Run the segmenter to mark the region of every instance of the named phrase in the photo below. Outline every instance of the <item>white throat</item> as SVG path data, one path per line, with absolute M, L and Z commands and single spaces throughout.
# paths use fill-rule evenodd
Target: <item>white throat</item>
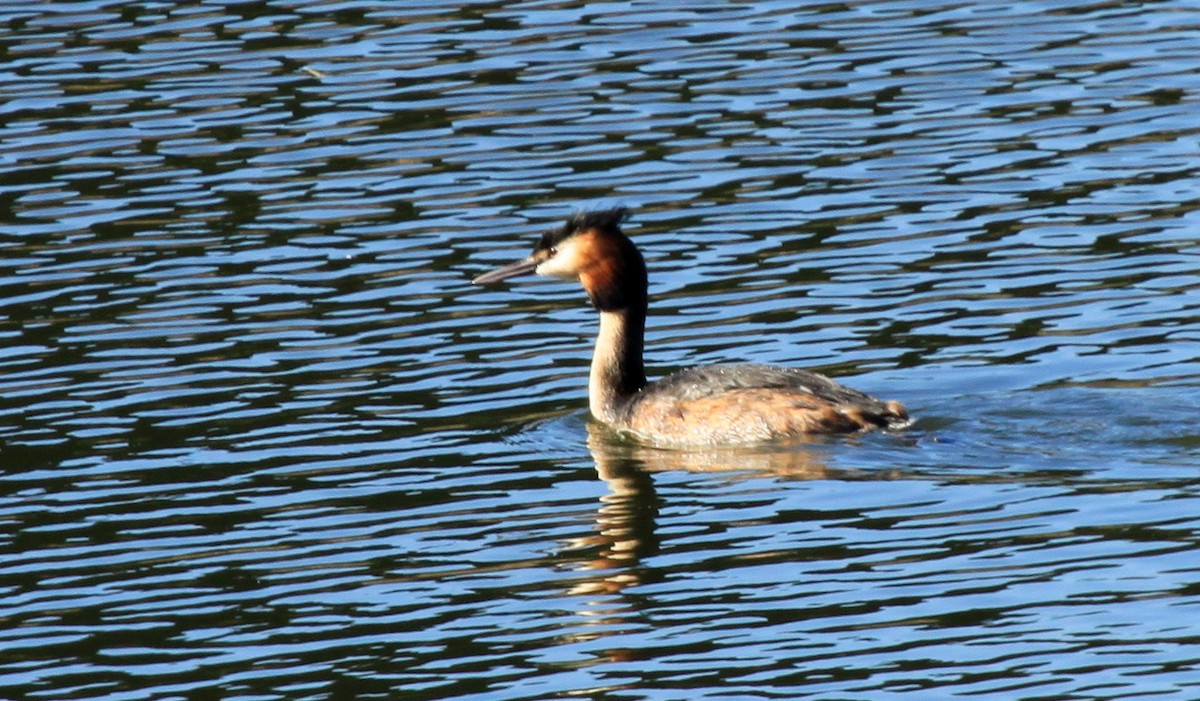
M 600 313 L 600 325 L 591 365 L 588 391 L 590 412 L 598 419 L 610 424 L 615 420 L 619 403 L 624 398 L 619 382 L 622 370 L 621 365 L 625 360 L 627 321 L 624 311 L 610 311 Z

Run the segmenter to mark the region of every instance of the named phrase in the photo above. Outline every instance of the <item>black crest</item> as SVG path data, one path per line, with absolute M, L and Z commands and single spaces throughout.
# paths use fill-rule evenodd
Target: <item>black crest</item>
M 545 233 L 538 245 L 538 249 L 547 249 L 556 246 L 564 240 L 580 232 L 593 229 L 609 233 L 620 233 L 620 225 L 630 211 L 624 207 L 615 207 L 609 209 L 590 211 L 578 211 L 571 215 L 563 225 Z

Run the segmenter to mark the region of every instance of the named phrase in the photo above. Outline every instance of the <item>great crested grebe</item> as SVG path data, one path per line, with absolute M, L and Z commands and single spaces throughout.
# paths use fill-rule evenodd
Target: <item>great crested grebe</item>
M 544 234 L 530 257 L 474 278 L 473 284 L 490 283 L 529 273 L 578 280 L 600 315 L 600 326 L 590 370 L 588 390 L 590 411 L 596 419 L 640 440 L 666 447 L 708 447 L 761 443 L 816 434 L 843 433 L 902 427 L 909 422 L 907 411 L 900 402 L 879 400 L 811 371 L 756 364 L 722 365 L 685 369 L 648 385 L 643 360 L 648 281 L 644 258 L 619 226 L 626 214 L 625 208 L 575 213 L 563 225 Z

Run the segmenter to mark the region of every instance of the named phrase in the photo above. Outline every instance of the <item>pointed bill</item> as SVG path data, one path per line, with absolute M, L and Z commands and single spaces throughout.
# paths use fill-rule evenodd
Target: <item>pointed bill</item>
M 534 273 L 539 263 L 533 256 L 524 259 L 483 274 L 473 279 L 472 284 L 478 285 L 501 281 L 509 278 Z

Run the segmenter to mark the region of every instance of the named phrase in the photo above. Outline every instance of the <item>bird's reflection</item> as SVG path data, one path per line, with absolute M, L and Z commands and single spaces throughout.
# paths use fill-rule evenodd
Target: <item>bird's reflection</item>
M 637 571 L 641 559 L 657 550 L 658 543 L 655 530 L 658 511 L 658 499 L 650 473 L 629 449 L 612 442 L 606 431 L 590 425 L 588 445 L 594 459 L 598 475 L 608 486 L 608 493 L 602 496 L 596 514 L 595 535 L 571 543 L 577 547 L 597 548 L 597 554 L 581 565 L 581 569 L 596 572 L 596 577 L 578 583 L 570 593 L 604 592 L 613 593 L 640 581 Z
M 588 446 L 599 477 L 607 484 L 608 492 L 600 498 L 593 535 L 571 541 L 566 550 L 582 550 L 590 554 L 574 564 L 577 576 L 566 589 L 566 595 L 582 598 L 574 610 L 589 623 L 565 636 L 576 642 L 605 638 L 654 627 L 646 617 L 646 609 L 654 606 L 638 593 L 638 586 L 656 581 L 666 574 L 644 563 L 657 553 L 661 542 L 656 530 L 662 500 L 656 492 L 653 476 L 658 471 L 683 471 L 781 477 L 795 479 L 821 479 L 830 473 L 815 446 L 801 444 L 754 450 L 675 451 L 655 449 L 628 442 L 603 425 L 593 422 L 588 425 Z M 630 661 L 643 654 L 634 648 L 615 646 L 605 648 L 595 661 Z
M 637 593 L 637 585 L 650 583 L 664 575 L 644 563 L 657 553 L 661 542 L 656 527 L 662 501 L 656 491 L 653 478 L 655 472 L 684 471 L 785 477 L 795 479 L 821 479 L 829 474 L 819 450 L 807 445 L 780 446 L 773 449 L 749 450 L 675 451 L 655 449 L 628 442 L 594 421 L 588 425 L 588 446 L 599 477 L 607 484 L 608 492 L 600 498 L 593 535 L 571 541 L 566 549 L 590 553 L 573 567 L 578 575 L 564 593 L 584 600 L 576 604 L 577 613 L 590 623 L 566 636 L 573 641 L 595 640 L 654 626 L 645 617 L 646 600 Z M 618 661 L 636 659 L 639 653 L 634 649 L 617 646 L 606 648 L 596 660 Z
M 649 574 L 642 566 L 642 559 L 656 553 L 660 542 L 655 530 L 660 503 L 653 481 L 652 473 L 671 470 L 735 473 L 757 476 L 770 475 L 795 479 L 821 479 L 829 474 L 819 452 L 804 444 L 758 449 L 695 451 L 661 450 L 629 442 L 602 425 L 593 422 L 588 425 L 588 448 L 594 460 L 598 476 L 608 485 L 609 492 L 601 497 L 597 511 L 594 535 L 572 541 L 570 547 L 592 550 L 597 554 L 579 565 L 579 569 L 596 575 L 577 582 L 568 590 L 570 594 L 617 593 L 629 586 L 642 583 Z

